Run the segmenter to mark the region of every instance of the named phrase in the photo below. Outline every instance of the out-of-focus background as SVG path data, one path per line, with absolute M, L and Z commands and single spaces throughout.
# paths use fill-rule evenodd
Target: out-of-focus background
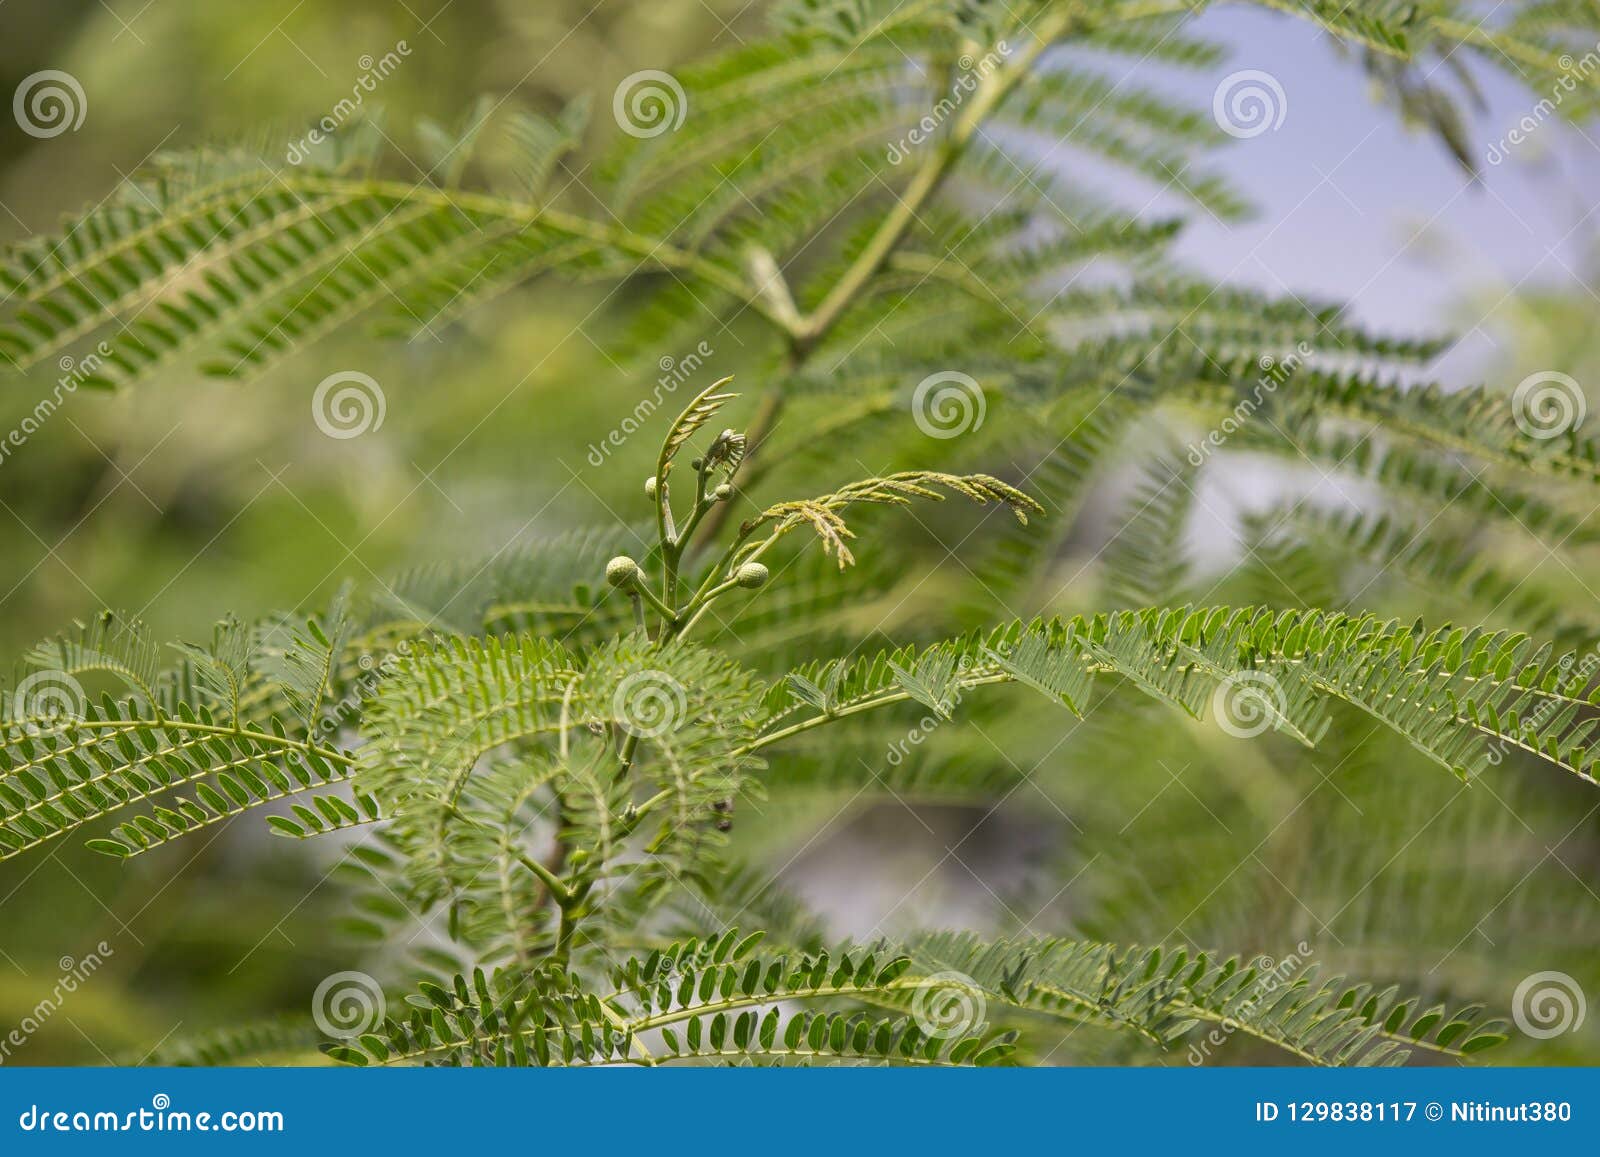
M 122 397 L 81 392 L 30 440 L 0 461 L 0 647 L 6 661 L 73 619 L 112 606 L 142 615 L 160 637 L 199 636 L 221 613 L 320 608 L 340 582 L 430 559 L 487 554 L 519 536 L 636 511 L 638 469 L 595 469 L 586 452 L 652 384 L 603 358 L 594 339 L 603 289 L 543 286 L 509 297 L 440 334 L 381 344 L 355 331 L 247 386 L 173 375 Z M 454 121 L 485 91 L 547 110 L 586 90 L 604 102 L 620 77 L 734 45 L 762 27 L 763 4 L 736 0 L 621 2 L 485 0 L 9 0 L 0 10 L 0 93 L 42 69 L 63 69 L 82 82 L 88 112 L 78 131 L 40 140 L 0 117 L 0 234 L 15 240 L 52 227 L 61 211 L 97 201 L 160 149 L 248 137 L 284 149 L 348 92 L 371 58 L 407 44 L 403 64 L 382 83 L 383 128 L 404 145 L 419 117 Z M 1266 289 L 1355 301 L 1355 316 L 1394 333 L 1463 333 L 1438 370 L 1448 381 L 1509 381 L 1554 364 L 1585 381 L 1599 378 L 1594 333 L 1599 150 L 1583 131 L 1549 121 L 1507 160 L 1472 180 L 1433 139 L 1409 132 L 1367 94 L 1361 70 L 1305 23 L 1223 8 L 1202 18 L 1198 28 L 1233 47 L 1233 68 L 1283 61 L 1292 132 L 1269 134 L 1216 158 L 1259 209 L 1243 226 L 1198 219 L 1179 250 L 1199 271 Z M 7 1062 L 88 1063 L 131 1058 L 168 1034 L 303 1005 L 308 991 L 349 957 L 331 926 L 337 890 L 318 886 L 319 862 L 243 823 L 219 842 L 180 845 L 128 867 L 84 853 L 72 839 L 0 868 L 0 1033 L 29 1017 L 60 976 L 103 941 L 114 947 L 100 971 Z M 335 363 L 380 379 L 389 403 L 381 433 L 347 445 L 321 436 L 308 397 Z M 1491 81 L 1469 129 L 1481 160 L 1527 108 L 1527 95 Z M 0 430 L 15 427 L 49 389 L 53 373 L 0 384 Z M 1268 482 L 1242 471 L 1211 506 L 1248 508 Z M 819 862 L 808 878 L 813 899 L 854 891 Z M 738 328 L 717 336 L 717 370 L 739 369 Z M 1195 102 L 1208 104 L 1214 77 L 1188 78 Z M 1013 838 L 996 836 L 995 858 L 1018 852 Z

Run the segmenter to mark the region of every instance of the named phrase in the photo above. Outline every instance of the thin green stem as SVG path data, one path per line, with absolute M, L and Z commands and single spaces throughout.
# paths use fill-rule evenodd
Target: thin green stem
M 696 486 L 692 509 L 681 530 L 670 526 L 670 509 L 663 524 L 661 548 L 663 560 L 663 599 L 669 606 L 677 603 L 680 565 L 687 545 L 692 539 L 695 530 L 716 500 L 707 497 L 707 486 L 712 470 L 708 464 L 701 463 L 696 469 Z M 681 612 L 673 611 L 664 627 L 665 632 L 681 621 Z M 658 481 L 664 505 L 666 489 L 664 481 Z
M 616 777 L 621 778 L 629 772 L 636 757 L 640 737 L 634 733 L 629 733 L 622 746 L 619 755 L 619 768 Z
M 1041 20 L 1036 31 L 1013 63 L 982 78 L 972 101 L 954 123 L 949 134 L 920 165 L 902 195 L 847 270 L 812 313 L 803 319 L 797 343 L 802 350 L 810 348 L 824 337 L 893 254 L 958 160 L 963 156 L 983 122 L 1029 73 L 1036 59 L 1069 28 L 1075 16 L 1062 11 Z
M 792 343 L 778 382 L 764 394 L 746 430 L 747 445 L 746 464 L 750 463 L 775 428 L 785 404 L 783 381 L 797 371 L 805 359 Z M 730 498 L 713 509 L 703 524 L 696 545 L 703 546 L 715 540 L 732 512 L 734 499 Z M 757 483 L 764 472 L 758 464 L 753 471 L 747 468 L 740 490 L 747 489 Z
M 518 857 L 520 862 L 537 876 L 549 891 L 558 906 L 570 902 L 572 895 L 571 889 L 549 868 L 535 858 L 524 853 L 519 853 Z
M 736 754 L 749 754 L 793 736 L 837 720 L 911 699 L 910 692 L 894 691 L 840 707 L 762 736 L 738 750 Z M 1010 674 L 1002 672 L 961 681 L 961 688 L 966 689 L 981 686 L 1002 684 L 1014 681 Z
M 680 639 L 688 635 L 694 627 L 710 610 L 712 603 L 722 594 L 738 586 L 737 579 L 729 579 L 697 595 L 684 608 L 682 614 L 686 617 L 681 627 L 675 632 L 674 637 Z
M 153 729 L 185 731 L 204 734 L 243 738 L 281 748 L 315 755 L 323 759 L 353 768 L 357 762 L 355 758 L 336 749 L 322 747 L 308 741 L 295 740 L 271 733 L 233 725 L 205 724 L 164 715 L 158 720 L 112 720 L 74 719 L 69 725 L 58 729 L 62 733 L 70 729 L 91 728 L 118 731 Z
M 665 623 L 670 624 L 676 620 L 677 613 L 664 599 L 653 591 L 645 580 L 636 577 L 631 583 L 629 587 L 630 594 L 646 602 L 661 615 Z
M 573 945 L 581 917 L 580 910 L 592 886 L 592 882 L 574 890 L 568 889 L 565 899 L 559 900 L 559 920 L 556 943 L 549 961 L 564 968 L 569 964 Z

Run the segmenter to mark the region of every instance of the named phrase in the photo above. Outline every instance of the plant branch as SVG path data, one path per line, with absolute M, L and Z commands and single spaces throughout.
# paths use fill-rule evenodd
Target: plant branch
M 980 83 L 977 95 L 953 127 L 949 136 L 926 158 L 861 253 L 809 315 L 791 317 L 794 306 L 774 260 L 769 270 L 757 260 L 752 264 L 763 272 L 757 295 L 766 297 L 758 309 L 785 333 L 789 342 L 783 373 L 785 379 L 794 374 L 892 256 L 957 162 L 962 158 L 981 125 L 1027 75 L 1039 56 L 1070 29 L 1074 17 L 1064 12 L 1041 20 L 1038 28 L 1013 65 L 993 72 Z M 748 459 L 753 458 L 776 426 L 786 400 L 781 383 L 766 394 L 748 429 Z M 732 502 L 713 512 L 702 528 L 701 544 L 714 539 L 727 520 Z M 746 487 L 760 480 L 760 468 L 747 476 Z
M 803 319 L 796 343 L 805 351 L 822 339 L 892 255 L 957 162 L 961 159 L 984 121 L 1029 73 L 1037 58 L 1069 29 L 1074 16 L 1064 12 L 1043 18 L 1014 63 L 991 73 L 980 81 L 973 100 L 953 124 L 950 132 L 921 164 L 902 195 L 858 256 L 813 312 Z

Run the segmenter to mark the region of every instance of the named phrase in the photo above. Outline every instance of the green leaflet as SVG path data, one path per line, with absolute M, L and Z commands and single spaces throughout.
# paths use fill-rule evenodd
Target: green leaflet
M 1600 696 L 1599 664 L 1507 632 L 1417 625 L 1321 611 L 1275 611 L 1265 608 L 1158 608 L 1013 624 L 922 648 L 902 648 L 851 662 L 803 666 L 771 686 L 766 696 L 767 724 L 759 748 L 827 722 L 908 699 L 928 700 L 923 686 L 932 680 L 943 694 L 1000 682 L 1021 682 L 1082 716 L 1093 679 L 1113 675 L 1194 718 L 1211 716 L 1234 734 L 1276 730 L 1311 746 L 1327 725 L 1326 702 L 1343 701 L 1387 725 L 1430 758 L 1465 779 L 1478 774 L 1490 763 L 1491 745 L 1524 747 L 1592 783 L 1600 756 L 1590 743 L 1597 717 L 1579 711 Z

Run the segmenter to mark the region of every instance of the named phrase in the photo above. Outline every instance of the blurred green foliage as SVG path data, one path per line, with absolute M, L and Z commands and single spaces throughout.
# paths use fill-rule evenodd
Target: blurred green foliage
M 605 363 L 586 334 L 602 291 L 544 287 L 481 311 L 435 339 L 397 345 L 374 342 L 364 327 L 248 386 L 174 374 L 126 397 L 83 393 L 0 467 L 0 650 L 9 658 L 66 623 L 107 606 L 143 613 L 159 637 L 195 636 L 221 614 L 320 608 L 343 580 L 390 573 L 417 560 L 475 557 L 560 527 L 593 521 L 635 499 L 650 447 L 626 448 L 637 469 L 599 472 L 585 461 L 587 449 L 646 388 L 639 375 Z M 8 3 L 0 15 L 0 83 L 9 94 L 32 71 L 61 67 L 82 80 L 90 112 L 70 142 L 27 137 L 8 116 L 0 125 L 0 230 L 17 239 L 54 227 L 61 213 L 96 201 L 155 151 L 243 137 L 295 140 L 352 88 L 364 53 L 379 57 L 405 39 L 412 52 L 374 98 L 401 147 L 414 149 L 417 119 L 456 120 L 485 91 L 547 109 L 646 66 L 667 67 L 761 20 L 760 10 L 728 0 L 590 4 L 581 0 L 335 0 L 250 4 L 171 0 L 150 4 Z M 334 896 L 317 882 L 327 867 L 259 833 L 179 851 L 129 869 L 72 846 L 0 869 L 0 1030 L 22 1021 L 55 983 L 58 956 L 81 953 L 110 934 L 118 947 L 105 968 L 13 1060 L 92 1063 L 162 1038 L 182 1020 L 190 1031 L 256 1012 L 295 1008 L 346 953 L 330 932 Z M 358 368 L 383 382 L 390 401 L 383 443 L 334 443 L 316 430 L 308 399 L 315 384 L 333 368 Z M 0 391 L 0 428 L 14 429 L 53 388 L 54 366 Z M 729 334 L 724 354 L 736 362 L 737 335 Z
M 143 614 L 158 637 L 194 637 L 221 613 L 320 608 L 338 585 L 420 561 L 473 557 L 571 525 L 637 517 L 652 439 L 634 439 L 602 470 L 588 462 L 588 448 L 647 392 L 655 374 L 602 357 L 606 289 L 542 284 L 411 343 L 375 343 L 359 326 L 246 386 L 172 374 L 127 396 L 81 396 L 1 466 L 0 645 L 8 655 L 104 605 Z M 1059 718 L 1003 714 L 1007 752 L 976 736 L 940 736 L 950 757 L 1047 769 L 1009 808 L 985 816 L 935 799 L 854 810 L 818 839 L 846 793 L 818 793 L 812 806 L 741 816 L 740 836 L 773 866 L 793 865 L 800 890 L 849 931 L 866 931 L 910 889 L 899 921 L 995 923 L 989 872 L 1016 882 L 1010 901 L 1037 921 L 1121 940 L 1161 940 L 1183 919 L 1187 936 L 1244 950 L 1316 935 L 1337 968 L 1473 989 L 1531 969 L 1514 950 L 1523 932 L 1561 943 L 1571 956 L 1540 963 L 1570 969 L 1599 992 L 1591 908 L 1600 826 L 1583 786 L 1516 764 L 1459 809 L 1460 785 L 1358 735 L 1317 755 L 1306 781 L 1209 729 L 1159 726 L 1136 704 L 1113 726 L 1063 743 Z M 401 153 L 415 148 L 417 119 L 455 120 L 485 91 L 550 112 L 579 92 L 607 93 L 621 75 L 729 46 L 762 19 L 761 6 L 726 0 L 588 4 L 582 0 L 322 0 L 244 5 L 168 0 L 153 4 L 9 1 L 1 12 L 0 79 L 8 92 L 38 68 L 67 68 L 85 84 L 90 114 L 67 150 L 0 126 L 0 226 L 18 238 L 51 227 L 60 211 L 93 201 L 156 150 L 244 136 L 289 144 L 349 90 L 364 53 L 379 56 L 404 39 L 412 51 L 377 96 Z M 127 866 L 89 855 L 70 840 L 0 870 L 0 1032 L 29 1016 L 66 957 L 114 941 L 106 967 L 13 1058 L 42 1064 L 140 1058 L 140 1046 L 260 1014 L 303 1009 L 313 987 L 351 957 L 334 926 L 344 897 L 326 874 L 336 852 L 273 840 L 248 820 L 220 838 L 184 843 Z M 1530 294 L 1520 358 L 1527 369 L 1595 363 L 1590 296 Z M 308 395 L 331 369 L 357 369 L 381 381 L 388 399 L 384 438 L 333 443 L 313 424 Z M 894 605 L 861 608 L 860 627 L 911 623 L 952 596 L 964 579 L 956 563 Z M 1476 923 L 1450 900 L 1473 865 L 1517 885 Z M 1393 615 L 1462 613 L 1402 580 L 1368 593 Z M 0 394 L 0 428 L 14 428 L 49 390 L 54 374 L 40 371 Z M 1544 1044 L 1539 1059 L 1591 1063 L 1600 1057 L 1593 1032 Z M 747 336 L 739 323 L 712 336 L 719 372 L 738 372 Z M 954 521 L 899 527 L 903 545 L 961 541 L 965 526 Z M 1260 569 L 1232 576 L 1211 598 L 1262 598 Z M 1581 600 L 1583 583 L 1551 562 L 1538 580 Z M 928 870 L 952 842 L 979 873 Z M 1062 604 L 1096 581 L 1086 566 L 1063 577 Z M 1094 783 L 1064 774 L 1068 763 L 1122 772 Z M 1333 563 L 1312 551 L 1310 571 L 1335 585 Z M 1428 834 L 1363 842 L 1380 814 L 1387 832 Z M 1121 496 L 1089 509 L 1087 524 L 1107 521 Z M 1085 882 L 1069 903 L 1054 889 L 1064 875 Z M 1235 1040 L 1229 1059 L 1260 1059 Z

